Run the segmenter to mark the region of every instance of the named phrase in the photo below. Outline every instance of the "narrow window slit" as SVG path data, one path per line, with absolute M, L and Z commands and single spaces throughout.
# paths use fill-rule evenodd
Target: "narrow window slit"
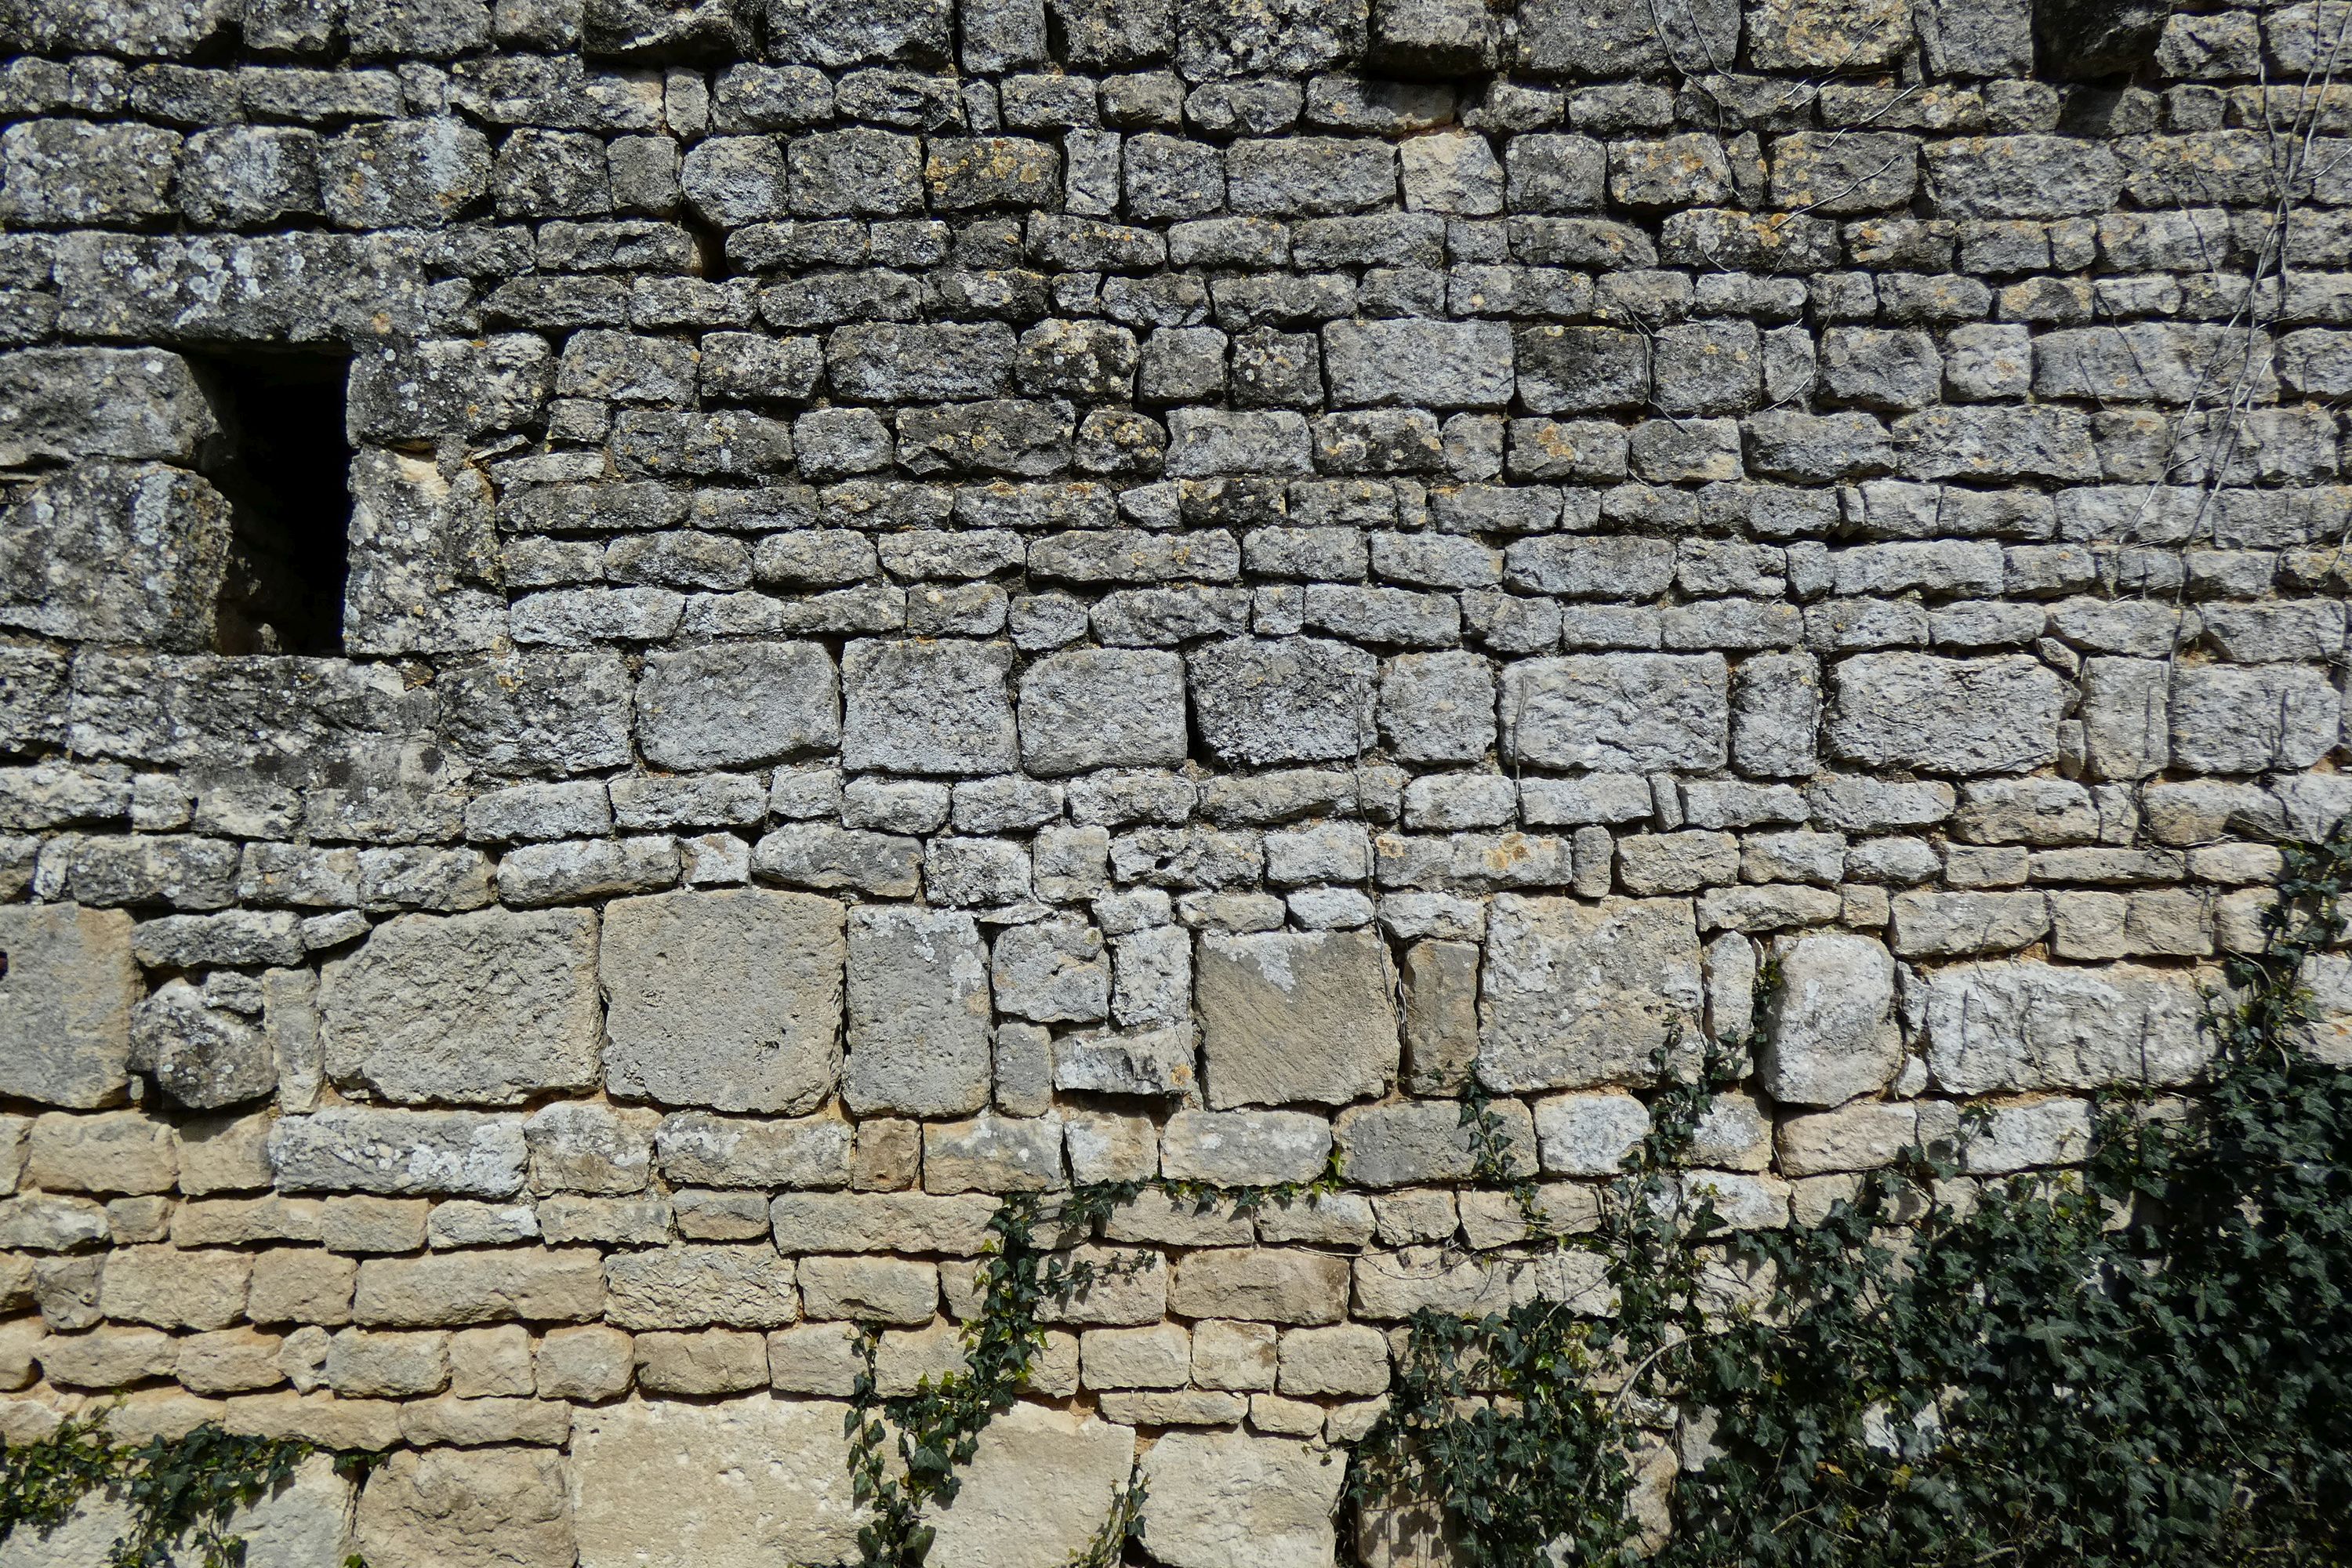
M 342 652 L 342 613 L 348 558 L 351 451 L 344 427 L 348 356 L 343 353 L 251 351 L 191 353 L 225 428 L 220 458 L 208 475 L 231 503 L 234 536 L 216 619 L 216 647 L 223 653 L 332 655 Z

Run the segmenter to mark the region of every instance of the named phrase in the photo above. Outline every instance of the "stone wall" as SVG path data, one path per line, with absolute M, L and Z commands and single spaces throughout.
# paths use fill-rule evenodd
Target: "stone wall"
M 2342 709 L 2352 334 L 2352 104 L 2327 77 L 2342 3 L 2199 9 L 2098 33 L 2017 0 L 63 0 L 8 6 L 0 128 L 0 1431 L 18 1442 L 118 1394 L 125 1431 L 227 1427 L 398 1450 L 356 1497 L 320 1467 L 255 1521 L 253 1568 L 660 1568 L 839 1563 L 855 1553 L 841 1417 L 867 1322 L 888 1389 L 952 1366 L 993 1195 L 1126 1176 L 1266 1184 L 1342 1173 L 1341 1194 L 1236 1218 L 1143 1200 L 1088 1245 L 1150 1258 L 1058 1315 L 1029 1401 L 992 1428 L 933 1559 L 950 1568 L 1058 1568 L 1141 1464 L 1151 1561 L 1174 1568 L 1328 1564 L 1346 1445 L 1374 1418 L 1402 1318 L 1548 1293 L 1605 1306 L 1474 1172 L 1454 1100 L 1475 1074 L 1553 1214 L 1572 1224 L 1644 1124 L 1655 1051 L 1692 1027 L 1744 1037 L 1768 949 L 1767 1045 L 1701 1144 L 1737 1225 L 1803 1225 L 1912 1138 L 1955 1133 L 1975 1178 L 2078 1158 L 2093 1089 L 2192 1079 L 2216 954 L 2249 942 L 2280 837 L 2318 836 L 2352 808 Z M 340 658 L 225 652 L 243 543 L 217 353 L 277 343 L 349 350 L 350 556 Z M 0 1563 L 93 1564 L 116 1527 L 99 1507 Z

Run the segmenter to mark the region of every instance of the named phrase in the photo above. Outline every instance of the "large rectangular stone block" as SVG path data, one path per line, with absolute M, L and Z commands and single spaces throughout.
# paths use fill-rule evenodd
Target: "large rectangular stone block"
M 1594 904 L 1570 899 L 1503 894 L 1494 898 L 1487 921 L 1488 946 L 1481 977 L 1479 1078 L 1491 1089 L 1503 1092 L 1649 1082 L 1654 1075 L 1654 1057 L 1685 1024 L 1696 1032 L 1703 1001 L 1696 927 L 1688 900 L 1606 898 Z
M 1729 742 L 1728 671 L 1722 656 L 1628 653 L 1521 660 L 1505 668 L 1502 706 L 1507 752 L 1517 760 L 1548 766 L 1601 771 L 1709 770 L 1724 765 Z
M 971 915 L 898 906 L 859 908 L 849 918 L 847 943 L 848 1054 L 844 1077 L 845 1099 L 855 1112 L 895 1111 L 925 1116 L 960 1115 L 977 1110 L 987 1102 L 992 1080 L 989 955 Z
M 1339 1103 L 1383 1092 L 1399 1065 L 1401 1041 L 1392 994 L 1393 978 L 1385 943 L 1372 931 L 1203 936 L 1196 964 L 1196 995 L 1202 1029 L 1205 1088 L 1211 1106 L 1277 1105 L 1298 1101 Z
M 863 1511 L 853 1504 L 848 1448 L 841 1404 L 759 1395 L 714 1403 L 628 1401 L 580 1411 L 574 1418 L 571 1481 L 581 1568 L 765 1568 L 779 1563 L 836 1564 L 854 1561 Z
M 1012 647 L 1002 643 L 858 641 L 849 644 L 842 663 L 848 700 L 842 745 L 843 762 L 848 767 L 923 774 L 963 775 L 1009 772 L 1017 766 L 1016 725 L 1007 682 L 1012 664 Z
M 395 1101 L 510 1105 L 539 1090 L 585 1088 L 596 1080 L 603 1023 L 596 988 L 597 919 L 590 910 L 567 909 L 522 913 L 488 910 L 451 917 L 405 914 L 377 928 L 357 952 L 326 966 L 321 990 L 322 1037 L 328 1074 L 341 1084 L 362 1086 Z
M 2058 724 L 2066 702 L 2064 684 L 2054 671 L 2032 658 L 2016 655 L 1971 659 L 1951 659 L 1910 653 L 1864 654 L 1835 666 L 1826 737 L 1834 754 L 1876 767 L 1909 767 L 1946 774 L 2021 773 L 2049 763 L 2058 753 Z
M 839 1065 L 845 914 L 840 902 L 814 895 L 742 889 L 677 892 L 614 901 L 605 909 L 598 962 L 601 984 L 608 1002 L 604 1067 L 608 1092 L 617 1096 L 727 1110 L 801 1113 L 815 1109 L 831 1094 Z
M 2087 968 L 2014 961 L 1956 964 L 1935 972 L 1927 984 L 1927 1057 L 1940 1089 L 1960 1094 L 2188 1082 L 2210 1057 L 2210 1044 L 2201 1030 L 2203 1002 L 2188 974 L 2126 964 Z
M 0 909 L 0 1093 L 48 1104 L 87 1109 L 112 1103 L 126 1090 L 131 1053 L 131 1016 L 141 989 L 131 953 L 132 917 L 123 910 L 85 909 L 71 903 Z
M 194 651 L 210 646 L 232 539 L 228 502 L 202 476 L 168 467 L 95 461 L 44 477 L 11 499 L 11 525 L 0 537 L 0 625 L 63 639 L 138 644 L 166 650 Z

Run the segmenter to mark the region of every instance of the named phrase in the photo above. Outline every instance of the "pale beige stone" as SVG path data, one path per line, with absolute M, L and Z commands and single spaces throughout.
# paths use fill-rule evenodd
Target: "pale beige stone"
M 562 1456 L 547 1448 L 444 1449 L 395 1453 L 372 1475 L 359 1500 L 357 1546 L 372 1568 L 572 1568 L 575 1559 L 572 1510 L 566 1495 Z
M 47 1332 L 45 1323 L 37 1316 L 13 1319 L 0 1323 L 0 1389 L 17 1390 L 30 1385 L 35 1380 L 39 1348 Z
M 348 1328 L 332 1336 L 325 1365 L 326 1381 L 334 1393 L 342 1397 L 401 1397 L 437 1394 L 448 1384 L 448 1335 L 431 1331 L 379 1332 Z
M 1063 1568 L 1091 1542 L 1129 1478 L 1134 1464 L 1135 1433 L 1132 1427 L 1021 1401 L 989 1423 L 951 1507 L 925 1512 L 936 1531 L 932 1560 L 959 1568 Z
M 464 1398 L 447 1396 L 408 1401 L 400 1407 L 403 1439 L 413 1447 L 438 1446 L 479 1447 L 517 1443 L 557 1447 L 569 1439 L 571 1414 L 568 1406 L 559 1402 L 511 1397 Z
M 1343 1323 L 1322 1328 L 1293 1329 L 1283 1333 L 1280 1348 L 1278 1391 L 1288 1395 L 1372 1395 L 1386 1391 L 1390 1376 L 1387 1339 L 1379 1331 L 1364 1324 Z
M 1144 1458 L 1142 1470 L 1148 1491 L 1147 1536 L 1153 1556 L 1171 1568 L 1323 1568 L 1335 1559 L 1333 1515 L 1344 1480 L 1348 1458 L 1301 1442 L 1234 1431 L 1216 1433 L 1173 1432 L 1163 1436 Z
M 1189 1317 L 1236 1318 L 1288 1324 L 1319 1324 L 1338 1321 L 1345 1313 L 1349 1286 L 1349 1263 L 1345 1258 L 1297 1249 L 1219 1248 L 1191 1253 L 1177 1265 L 1168 1298 L 1172 1310 Z
M 121 1247 L 107 1255 L 104 1268 L 103 1305 L 108 1318 L 168 1328 L 208 1330 L 225 1328 L 245 1316 L 251 1262 L 246 1254 L 224 1251 L 185 1251 L 167 1246 Z
M 1091 1286 L 1065 1300 L 1048 1300 L 1040 1304 L 1039 1316 L 1044 1321 L 1079 1324 L 1133 1325 L 1157 1322 L 1166 1314 L 1170 1298 L 1170 1269 L 1164 1255 L 1116 1247 L 1081 1246 L 1069 1250 L 1071 1262 L 1091 1264 L 1096 1273 Z
M 1235 1391 L 1261 1391 L 1274 1388 L 1277 1371 L 1277 1331 L 1272 1325 L 1241 1321 L 1204 1320 L 1193 1325 L 1192 1352 L 1193 1382 L 1205 1388 Z
M 178 1129 L 178 1187 L 184 1195 L 194 1197 L 217 1193 L 263 1191 L 270 1186 L 274 1176 L 267 1154 L 267 1136 L 273 1118 L 265 1113 L 230 1118 L 216 1117 L 196 1120 Z
M 1323 1406 L 1310 1401 L 1262 1392 L 1252 1394 L 1249 1404 L 1251 1427 L 1257 1432 L 1280 1436 L 1313 1437 L 1322 1432 L 1326 1413 Z
M 277 1362 L 283 1342 L 280 1336 L 239 1327 L 188 1335 L 181 1339 L 175 1373 L 185 1387 L 199 1394 L 246 1393 L 273 1387 L 286 1380 Z
M 1097 1408 L 1105 1418 L 1130 1425 L 1157 1426 L 1228 1426 L 1239 1422 L 1246 1415 L 1248 1400 L 1238 1393 L 1184 1389 L 1170 1390 L 1107 1391 L 1098 1396 Z
M 855 1325 L 842 1322 L 809 1323 L 771 1332 L 766 1339 L 771 1384 L 780 1391 L 845 1398 L 855 1392 L 856 1381 L 864 1365 L 860 1336 Z
M 572 1442 L 572 1485 L 581 1568 L 775 1568 L 776 1563 L 837 1564 L 854 1561 L 860 1514 L 852 1505 L 843 1405 L 761 1395 L 709 1404 L 629 1401 L 576 1413 Z
M 654 1331 L 637 1334 L 635 1344 L 636 1385 L 650 1393 L 705 1395 L 737 1393 L 766 1386 L 770 1381 L 764 1339 L 749 1331 L 705 1330 L 692 1332 Z
M 631 1330 L 688 1329 L 718 1324 L 752 1328 L 778 1327 L 799 1317 L 793 1261 L 781 1257 L 769 1246 L 755 1244 L 747 1246 L 687 1246 L 615 1253 L 604 1260 L 605 1314 L 615 1325 Z
M 170 1124 L 133 1110 L 82 1115 L 51 1111 L 34 1118 L 28 1139 L 26 1179 L 29 1184 L 53 1192 L 87 1192 L 101 1194 L 147 1194 L 169 1191 L 178 1175 L 177 1135 Z
M 348 1321 L 360 1264 L 356 1258 L 310 1248 L 270 1248 L 253 1255 L 247 1313 L 257 1323 L 294 1322 L 335 1325 Z
M 1196 1003 L 1202 1024 L 1205 1089 L 1210 1104 L 1216 1109 L 1313 1101 L 1338 1103 L 1382 1092 L 1396 1073 L 1402 1047 L 1393 994 L 1394 978 L 1385 942 L 1372 931 L 1280 933 L 1202 937 L 1196 963 Z
M 1181 1324 L 1163 1323 L 1150 1326 L 1088 1330 L 1079 1336 L 1083 1380 L 1086 1386 L 1097 1389 L 1171 1388 L 1183 1386 L 1191 1377 L 1190 1338 Z
M 940 1297 L 938 1266 L 917 1260 L 861 1257 L 808 1257 L 801 1259 L 797 1268 L 804 1311 L 809 1318 L 903 1324 L 928 1322 L 937 1311 Z
M 152 1378 L 171 1376 L 177 1361 L 176 1342 L 157 1329 L 102 1325 L 85 1332 L 48 1335 L 36 1350 L 44 1373 L 49 1382 L 75 1387 L 114 1388 Z
M 989 1240 L 988 1221 L 998 1206 L 998 1199 L 982 1194 L 787 1193 L 778 1195 L 770 1206 L 777 1248 L 787 1254 L 813 1252 L 905 1252 L 977 1256 Z
M 238 1435 L 297 1438 L 335 1450 L 383 1449 L 399 1441 L 398 1405 L 388 1401 L 339 1398 L 324 1394 L 268 1393 L 229 1399 L 222 1422 L 225 1429 Z
M 534 1390 L 530 1332 L 519 1324 L 459 1331 L 450 1336 L 451 1394 L 459 1398 L 530 1395 Z
M 484 1256 L 458 1253 L 366 1260 L 359 1269 L 352 1317 L 362 1324 L 387 1326 L 457 1326 L 504 1321 L 562 1321 L 594 1319 L 604 1310 L 604 1284 L 601 1256 L 593 1248 L 508 1248 L 495 1253 L 496 1267 L 485 1267 Z
M 624 1331 L 593 1324 L 551 1329 L 539 1341 L 534 1356 L 534 1375 L 539 1394 L 544 1398 L 596 1401 L 616 1397 L 629 1388 L 635 1363 L 632 1337 Z

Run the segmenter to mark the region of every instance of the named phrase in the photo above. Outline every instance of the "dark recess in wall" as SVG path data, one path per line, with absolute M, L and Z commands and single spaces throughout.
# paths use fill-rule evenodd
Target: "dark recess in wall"
M 338 654 L 342 648 L 342 608 L 348 558 L 350 450 L 344 423 L 348 356 L 337 353 L 236 352 L 190 354 L 208 389 L 226 435 L 209 476 L 232 503 L 236 538 L 222 590 L 216 636 L 219 652 L 234 653 Z

